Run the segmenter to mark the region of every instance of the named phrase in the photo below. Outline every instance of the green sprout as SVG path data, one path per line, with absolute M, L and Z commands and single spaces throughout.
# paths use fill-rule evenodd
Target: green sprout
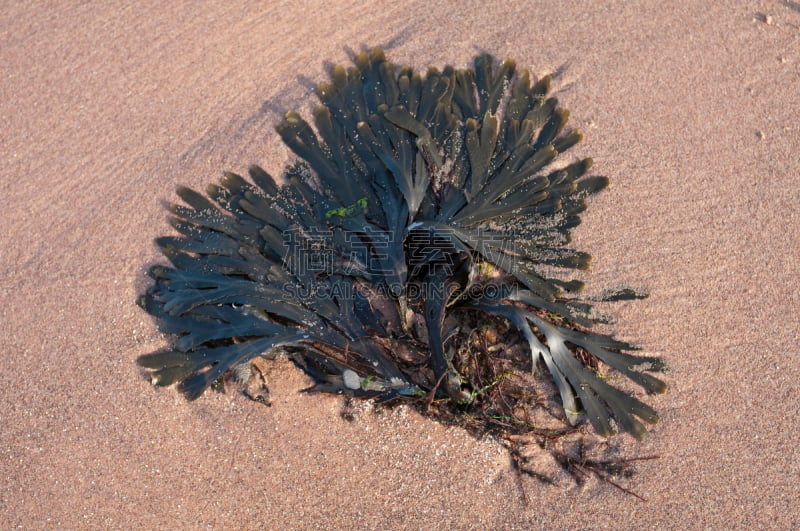
M 350 217 L 362 212 L 366 211 L 368 203 L 367 202 L 367 197 L 362 197 L 353 204 L 346 207 L 341 207 L 329 210 L 326 213 L 326 219 L 331 219 L 334 217 Z

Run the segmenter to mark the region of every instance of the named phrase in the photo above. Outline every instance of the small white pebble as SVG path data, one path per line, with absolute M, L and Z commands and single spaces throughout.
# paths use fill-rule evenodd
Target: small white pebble
M 350 389 L 359 389 L 361 385 L 360 377 L 353 371 L 348 369 L 344 371 L 342 375 L 345 386 Z

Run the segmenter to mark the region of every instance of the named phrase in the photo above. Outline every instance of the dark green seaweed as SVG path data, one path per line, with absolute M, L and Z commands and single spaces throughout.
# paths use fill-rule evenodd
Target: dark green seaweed
M 632 393 L 618 389 L 598 369 L 604 365 L 652 393 L 663 393 L 667 386 L 648 372 L 665 370 L 659 359 L 632 355 L 633 346 L 589 330 L 600 319 L 592 316 L 590 302 L 576 296 L 583 283 L 564 280 L 558 271 L 588 268 L 590 256 L 567 246 L 588 197 L 609 185 L 606 177 L 588 176 L 591 159 L 575 161 L 555 169 L 550 165 L 583 138 L 579 131 L 566 129 L 568 114 L 549 93 L 549 77 L 534 82 L 509 59 L 499 64 L 486 53 L 475 58 L 474 69 L 431 69 L 423 77 L 408 67 L 397 68 L 378 49 L 356 55 L 353 67 L 334 66 L 330 82 L 316 87 L 321 104 L 314 113 L 312 125 L 290 110 L 276 130 L 299 159 L 288 167 L 281 185 L 258 166 L 249 168 L 250 181 L 231 173 L 203 194 L 181 187 L 176 191 L 186 205 L 170 205 L 176 234 L 155 240 L 170 264 L 151 267 L 152 284 L 138 300 L 164 332 L 175 336 L 170 348 L 139 357 L 156 385 L 173 385 L 193 400 L 228 371 L 259 356 L 269 358 L 286 351 L 316 382 L 314 390 L 367 397 L 448 402 L 458 411 L 466 411 L 506 379 L 506 373 L 475 377 L 475 367 L 495 367 L 487 350 L 470 367 L 459 353 L 459 340 L 477 320 L 500 319 L 516 333 L 531 355 L 511 370 L 531 374 L 542 361 L 557 387 L 566 420 L 573 425 L 586 417 L 597 433 L 607 437 L 618 428 L 641 440 L 658 415 Z M 602 299 L 610 301 L 642 297 L 630 290 L 621 290 Z M 483 405 L 485 418 L 499 418 L 495 405 Z

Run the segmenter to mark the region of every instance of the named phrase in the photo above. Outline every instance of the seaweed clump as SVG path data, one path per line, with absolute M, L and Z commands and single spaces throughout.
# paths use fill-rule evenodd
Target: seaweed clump
M 649 373 L 665 369 L 660 359 L 633 355 L 634 346 L 590 329 L 601 320 L 592 311 L 592 302 L 578 297 L 582 282 L 565 279 L 564 271 L 587 268 L 590 256 L 567 246 L 588 197 L 609 185 L 606 177 L 588 176 L 591 159 L 553 162 L 583 138 L 579 130 L 565 128 L 569 114 L 549 94 L 550 77 L 534 80 L 510 59 L 498 64 L 489 54 L 476 57 L 473 69 L 431 69 L 423 76 L 408 67 L 397 68 L 378 49 L 357 54 L 352 67 L 334 66 L 330 82 L 316 87 L 321 104 L 313 113 L 313 126 L 290 110 L 276 130 L 299 159 L 287 168 L 281 184 L 256 165 L 249 169 L 250 180 L 229 172 L 203 194 L 180 186 L 176 192 L 186 205 L 170 205 L 175 235 L 155 240 L 170 264 L 151 267 L 153 282 L 138 302 L 174 340 L 170 348 L 139 357 L 155 385 L 175 385 L 192 401 L 232 369 L 285 352 L 315 380 L 312 390 L 360 397 L 409 401 L 429 415 L 508 440 L 527 433 L 545 442 L 575 430 L 585 418 L 603 438 L 622 430 L 641 440 L 658 414 L 631 391 L 613 386 L 609 370 L 627 378 L 649 393 L 664 393 L 666 384 Z M 631 290 L 621 290 L 603 300 L 638 298 Z

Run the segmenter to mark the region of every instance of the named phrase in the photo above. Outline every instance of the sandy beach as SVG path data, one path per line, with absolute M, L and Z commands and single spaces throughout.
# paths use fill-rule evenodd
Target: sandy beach
M 800 423 L 800 352 L 800 3 L 787 0 L 734 1 L 500 2 L 411 1 L 400 3 L 282 1 L 264 3 L 233 0 L 225 3 L 9 3 L 0 12 L 0 319 L 0 528 L 201 529 L 797 529 L 800 525 Z M 351 52 L 382 45 L 391 60 L 423 71 L 430 66 L 468 66 L 479 51 L 513 59 L 539 76 L 555 72 L 555 94 L 587 136 L 574 155 L 594 157 L 593 173 L 610 177 L 611 187 L 592 200 L 572 245 L 593 255 L 592 269 L 584 277 L 591 290 L 628 285 L 649 290 L 650 298 L 611 306 L 618 335 L 667 360 L 669 393 L 647 398 L 663 417 L 643 443 L 621 438 L 626 456 L 662 456 L 637 465 L 638 474 L 622 483 L 648 500 L 640 501 L 598 481 L 552 487 L 525 477 L 521 488 L 503 446 L 433 422 L 404 407 L 376 414 L 362 407 L 351 423 L 340 418 L 341 397 L 298 393 L 310 383 L 288 360 L 274 363 L 268 374 L 272 406 L 267 408 L 236 393 L 208 393 L 190 404 L 174 389 L 154 388 L 134 360 L 169 343 L 135 301 L 148 282 L 145 270 L 160 258 L 152 239 L 169 232 L 164 201 L 175 201 L 176 184 L 203 189 L 228 170 L 243 174 L 253 162 L 277 176 L 292 156 L 273 128 L 289 108 L 307 114 L 316 102 L 312 89 L 335 63 L 350 63 Z

